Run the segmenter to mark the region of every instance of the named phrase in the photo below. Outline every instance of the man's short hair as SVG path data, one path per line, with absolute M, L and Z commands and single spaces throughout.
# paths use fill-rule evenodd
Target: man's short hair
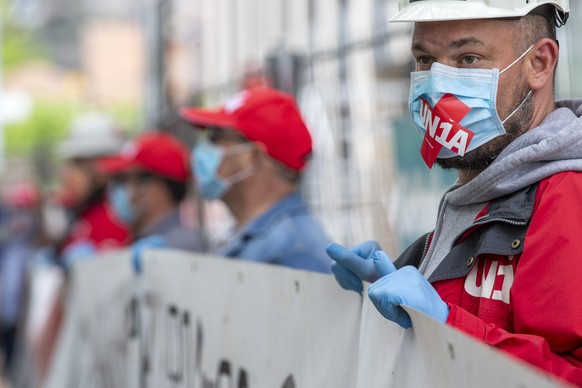
M 276 173 L 279 177 L 287 182 L 292 184 L 296 184 L 300 182 L 301 176 L 301 172 L 290 168 L 274 159 L 271 159 L 274 169 Z
M 521 54 L 532 45 L 542 39 L 547 38 L 557 41 L 556 25 L 553 21 L 553 16 L 554 8 L 551 6 L 543 6 L 538 8 L 531 13 L 525 16 L 520 19 L 521 29 L 519 38 L 519 42 L 516 46 L 519 55 Z

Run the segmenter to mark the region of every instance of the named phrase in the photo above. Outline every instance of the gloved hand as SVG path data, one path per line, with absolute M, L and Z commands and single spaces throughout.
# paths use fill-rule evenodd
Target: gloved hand
M 377 251 L 373 256 L 373 261 L 377 272 L 382 277 L 369 287 L 368 294 L 374 305 L 384 317 L 398 324 L 405 329 L 412 326 L 410 317 L 401 306 L 407 306 L 421 312 L 437 321 L 446 323 L 449 313 L 449 308 L 429 282 L 423 277 L 417 269 L 411 266 L 407 266 L 397 270 L 392 262 L 385 252 Z
M 61 254 L 61 259 L 65 269 L 69 270 L 75 262 L 92 258 L 97 252 L 97 248 L 94 243 L 88 240 L 82 240 L 74 243 L 66 248 Z
M 332 262 L 331 269 L 336 279 L 342 288 L 355 291 L 359 293 L 363 292 L 362 281 L 373 282 L 379 278 L 373 263 L 372 257 L 375 252 L 381 249 L 377 242 L 373 241 L 367 241 L 348 249 L 336 243 L 330 243 L 326 248 L 327 253 L 334 261 Z
M 160 248 L 167 247 L 167 241 L 163 236 L 159 235 L 152 235 L 141 239 L 136 241 L 131 247 L 132 251 L 132 256 L 131 256 L 133 268 L 136 273 L 140 273 L 142 268 L 141 264 L 143 252 L 147 249 L 152 248 Z

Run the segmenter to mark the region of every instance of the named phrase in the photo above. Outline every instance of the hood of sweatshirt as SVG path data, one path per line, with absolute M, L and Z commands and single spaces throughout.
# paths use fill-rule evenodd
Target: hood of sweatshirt
M 455 189 L 449 193 L 448 199 L 451 204 L 460 206 L 491 201 L 502 196 L 512 193 L 557 173 L 567 171 L 582 171 L 582 99 L 578 100 L 565 100 L 556 102 L 556 109 L 544 119 L 542 123 L 519 137 L 509 144 L 489 167 L 468 183 Z

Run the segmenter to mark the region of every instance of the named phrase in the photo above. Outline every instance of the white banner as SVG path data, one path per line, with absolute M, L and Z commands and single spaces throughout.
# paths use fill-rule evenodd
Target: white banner
M 151 367 L 146 377 L 144 387 L 204 387 L 227 388 L 259 387 L 282 388 L 305 387 L 354 387 L 356 383 L 356 371 L 361 307 L 360 296 L 340 290 L 331 276 L 209 256 L 198 256 L 177 252 L 152 251 L 144 265 L 144 296 L 151 302 L 144 311 L 143 330 L 148 345 L 144 352 Z
M 465 334 L 445 325 L 439 323 L 411 309 L 406 308 L 412 319 L 414 330 L 406 330 L 382 317 L 368 298 L 364 298 L 358 370 L 358 388 L 383 387 L 441 387 L 445 388 L 488 387 L 528 387 L 545 388 L 562 386 L 551 377 L 544 375 L 529 365 L 510 358 L 489 346 L 485 346 Z
M 77 263 L 72 268 L 64 319 L 49 375 L 45 387 L 50 388 L 97 388 L 114 387 L 125 388 L 138 387 L 139 369 L 137 363 L 137 353 L 139 340 L 134 311 L 135 307 L 134 298 L 136 287 L 136 278 L 133 272 L 128 250 L 101 255 L 93 259 Z
M 405 330 L 381 317 L 366 296 L 362 307 L 360 295 L 340 289 L 333 276 L 169 250 L 153 250 L 146 253 L 142 272 L 138 282 L 132 272 L 127 252 L 82 263 L 74 268 L 64 328 L 48 386 L 52 388 L 134 387 L 147 388 L 287 388 L 328 387 L 332 388 L 409 387 L 555 387 L 556 383 L 548 376 L 468 337 L 464 334 L 430 319 L 414 311 L 410 311 L 414 329 Z

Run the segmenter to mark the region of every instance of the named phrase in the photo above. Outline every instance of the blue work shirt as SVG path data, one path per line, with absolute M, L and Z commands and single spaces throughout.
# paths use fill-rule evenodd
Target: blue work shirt
M 331 260 L 325 249 L 330 240 L 320 225 L 309 212 L 307 205 L 299 193 L 294 193 L 281 200 L 267 211 L 251 221 L 240 230 L 217 252 L 224 256 L 251 261 L 281 265 L 294 268 L 326 273 L 330 273 Z
M 136 242 L 151 236 L 161 236 L 165 241 L 165 247 L 197 252 L 203 252 L 205 248 L 202 236 L 199 230 L 189 228 L 183 225 L 181 219 L 178 209 L 174 209 L 158 222 L 148 228 L 136 238 Z

